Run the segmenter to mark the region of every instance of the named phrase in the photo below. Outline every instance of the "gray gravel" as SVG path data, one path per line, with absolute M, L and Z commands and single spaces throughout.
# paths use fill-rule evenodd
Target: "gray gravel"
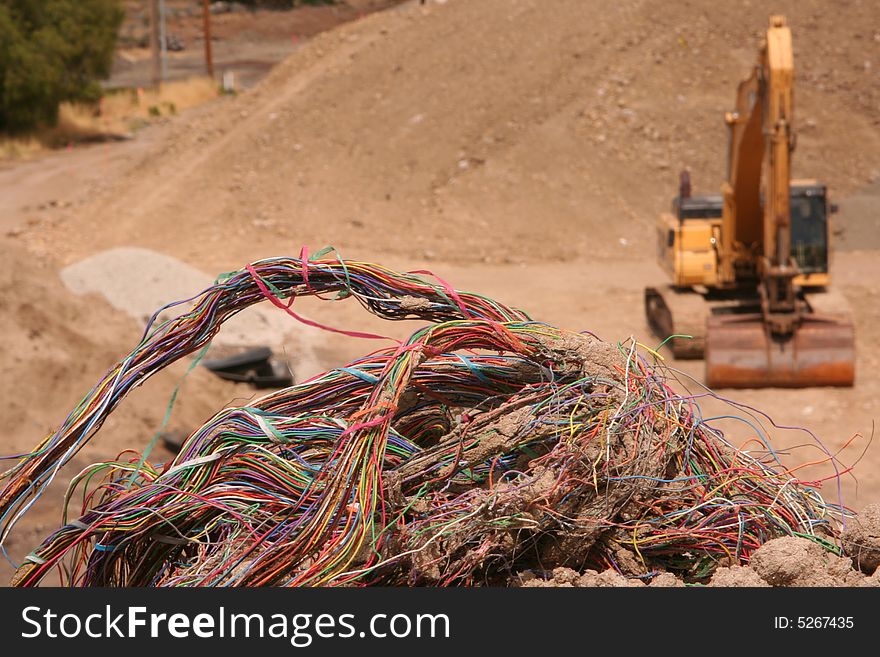
M 80 295 L 94 293 L 101 295 L 113 306 L 145 325 L 151 315 L 159 308 L 172 301 L 190 298 L 212 284 L 215 277 L 170 256 L 144 248 L 120 247 L 98 253 L 65 268 L 61 273 L 62 281 L 71 292 Z M 299 324 L 273 306 L 262 304 L 248 308 L 227 321 L 213 341 L 214 346 L 220 348 L 233 348 L 265 345 L 280 353 L 295 350 L 295 354 L 289 354 L 299 364 L 309 366 L 315 359 L 315 343 L 321 339 L 316 330 Z M 190 306 L 185 304 L 163 312 L 163 318 L 178 315 Z

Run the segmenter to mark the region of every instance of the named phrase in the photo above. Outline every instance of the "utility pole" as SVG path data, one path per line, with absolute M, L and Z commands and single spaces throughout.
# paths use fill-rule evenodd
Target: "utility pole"
M 168 42 L 166 26 L 166 7 L 165 0 L 159 0 L 159 18 L 160 34 L 159 34 L 161 58 L 161 82 L 167 81 L 167 44 Z
M 157 88 L 160 86 L 161 80 L 160 45 L 160 39 L 159 34 L 160 30 L 159 23 L 159 0 L 150 0 L 150 34 L 151 64 L 151 75 L 152 85 Z
M 203 0 L 203 18 L 204 28 L 205 54 L 206 68 L 208 76 L 213 79 L 214 75 L 211 39 L 211 24 L 209 0 Z

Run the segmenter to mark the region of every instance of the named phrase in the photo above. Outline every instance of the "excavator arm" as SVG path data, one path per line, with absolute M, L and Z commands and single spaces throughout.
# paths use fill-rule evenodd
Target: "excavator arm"
M 790 32 L 782 17 L 773 17 L 762 56 L 765 60 L 764 66 L 765 90 L 760 99 L 765 108 L 764 124 L 766 173 L 764 177 L 763 256 L 760 262 L 762 310 L 770 330 L 774 335 L 787 336 L 794 332 L 800 322 L 802 311 L 796 300 L 794 279 L 800 271 L 791 256 L 791 210 L 790 205 L 791 159 L 794 143 L 792 120 L 793 116 L 793 61 Z
M 764 107 L 760 100 L 765 75 L 764 52 L 763 50 L 750 75 L 740 83 L 737 90 L 735 110 L 724 115 L 729 130 L 727 179 L 722 185 L 723 209 L 721 249 L 720 253 L 719 280 L 722 287 L 732 287 L 745 280 L 758 278 L 755 264 L 755 251 L 762 243 L 761 174 L 764 156 L 764 140 L 763 129 Z
M 790 30 L 781 16 L 774 16 L 750 76 L 739 84 L 735 110 L 724 115 L 729 129 L 728 178 L 722 187 L 724 201 L 720 279 L 724 286 L 733 287 L 751 280 L 768 280 L 773 277 L 771 300 L 772 312 L 793 310 L 790 284 L 794 274 L 791 270 L 790 205 L 791 153 L 793 149 L 793 61 Z

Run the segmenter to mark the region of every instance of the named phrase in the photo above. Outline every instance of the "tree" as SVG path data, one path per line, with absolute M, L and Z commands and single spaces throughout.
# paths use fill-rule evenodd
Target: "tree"
M 123 18 L 123 11 L 118 0 L 0 0 L 0 131 L 15 133 L 30 130 L 40 125 L 51 125 L 57 121 L 59 103 L 66 101 L 95 101 L 101 96 L 101 89 L 98 80 L 109 76 L 113 61 L 117 32 Z

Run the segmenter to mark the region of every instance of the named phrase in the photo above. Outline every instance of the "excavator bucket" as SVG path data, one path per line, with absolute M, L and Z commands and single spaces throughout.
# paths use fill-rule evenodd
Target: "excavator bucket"
M 793 335 L 783 340 L 771 335 L 759 314 L 721 315 L 710 317 L 708 321 L 706 345 L 706 377 L 708 386 L 714 388 L 809 387 L 819 386 L 853 386 L 855 373 L 855 341 L 852 321 L 844 318 L 807 315 Z

